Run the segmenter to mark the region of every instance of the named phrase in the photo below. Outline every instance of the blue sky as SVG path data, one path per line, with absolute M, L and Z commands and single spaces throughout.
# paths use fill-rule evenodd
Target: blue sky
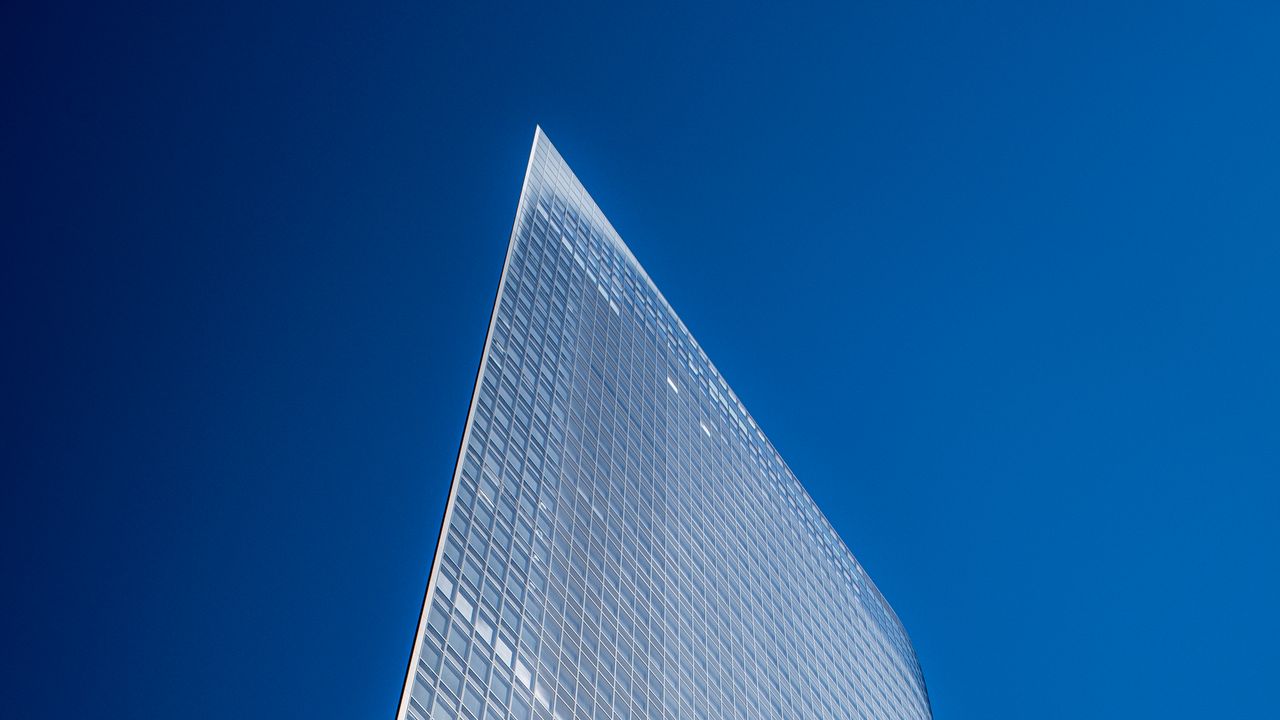
M 725 5 L 379 4 L 224 2 L 198 8 L 21 5 L 5 9 L 4 306 L 8 343 L 4 629 L 10 716 L 389 718 L 398 694 L 533 129 L 541 124 L 892 603 L 914 638 L 938 718 L 1252 717 L 1270 714 L 1277 673 L 1280 350 L 1280 10 L 1272 3 L 843 3 L 754 9 Z

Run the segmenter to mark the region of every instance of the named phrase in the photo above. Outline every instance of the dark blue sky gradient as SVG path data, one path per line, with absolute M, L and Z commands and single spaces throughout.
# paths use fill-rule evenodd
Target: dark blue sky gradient
M 208 3 L 196 8 L 9 3 L 3 25 L 5 392 L 5 636 L 7 717 L 390 718 L 398 694 L 535 122 L 542 125 L 895 607 L 915 641 L 939 719 L 1262 717 L 1273 713 L 1280 665 L 1280 532 L 1280 7 L 1275 4 L 1074 2 L 784 4 L 785 8 L 526 4 Z

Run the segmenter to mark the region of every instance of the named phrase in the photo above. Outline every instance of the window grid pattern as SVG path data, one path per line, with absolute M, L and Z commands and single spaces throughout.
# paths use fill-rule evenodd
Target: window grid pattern
M 418 720 L 634 720 L 785 718 L 930 718 L 923 678 L 906 634 L 884 599 L 540 129 L 531 158 L 424 611 L 424 624 L 400 716 Z

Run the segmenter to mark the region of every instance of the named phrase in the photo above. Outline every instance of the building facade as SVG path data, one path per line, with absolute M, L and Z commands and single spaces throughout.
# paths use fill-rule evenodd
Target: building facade
M 397 716 L 398 720 L 493 719 L 587 720 L 878 719 L 932 717 L 924 681 L 908 637 L 887 603 L 542 131 L 537 129 Z

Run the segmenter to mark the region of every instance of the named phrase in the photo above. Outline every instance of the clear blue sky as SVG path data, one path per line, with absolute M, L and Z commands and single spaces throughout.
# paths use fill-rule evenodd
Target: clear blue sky
M 1280 536 L 1280 7 L 1275 4 L 1074 2 L 840 3 L 748 11 L 739 5 L 610 7 L 539 2 L 451 9 L 424 3 L 207 3 L 197 8 L 11 3 L 3 12 L 5 413 L 4 613 L 7 717 L 390 718 L 396 702 L 533 129 L 540 122 L 888 597 L 914 637 L 939 719 L 1266 717 L 1275 711 Z

